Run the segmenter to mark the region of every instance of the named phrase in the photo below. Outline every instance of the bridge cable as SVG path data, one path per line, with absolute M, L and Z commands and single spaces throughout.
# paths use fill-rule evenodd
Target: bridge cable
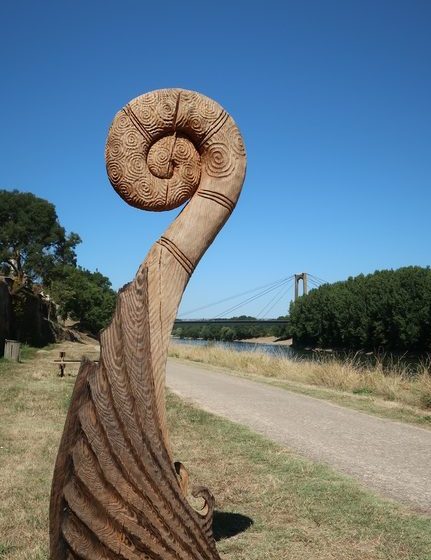
M 238 309 L 239 309 L 245 305 L 254 301 L 275 290 L 281 286 L 277 285 L 260 293 L 250 297 L 243 301 L 225 310 L 214 318 L 225 318 L 227 314 L 228 314 Z
M 256 318 L 261 318 L 261 317 L 264 313 L 268 307 L 272 305 L 273 301 L 277 299 L 280 293 L 284 290 L 285 286 L 286 285 L 282 285 L 276 292 L 275 294 L 269 301 L 265 302 L 261 310 L 256 314 Z
M 269 309 L 267 309 L 266 313 L 266 317 L 268 317 L 269 312 L 278 304 L 280 300 L 285 297 L 289 290 L 291 289 L 292 285 L 288 285 L 285 290 L 281 293 L 278 299 L 276 299 L 276 300 Z M 286 314 L 287 316 L 287 313 Z
M 279 290 L 276 293 L 274 297 L 269 300 L 260 311 L 256 316 L 256 318 L 262 318 L 275 306 L 288 291 L 292 285 L 289 281 L 286 285 L 281 286 Z
M 285 281 L 272 287 L 265 290 L 260 293 L 250 297 L 243 301 L 225 310 L 214 318 L 223 318 L 229 313 L 237 309 L 242 307 L 246 304 L 256 300 L 257 299 L 268 293 L 270 293 L 285 284 L 291 280 L 291 278 L 287 278 Z
M 329 283 L 329 282 L 318 277 L 314 275 L 310 274 L 308 274 L 308 277 L 313 279 L 319 283 L 320 284 L 325 284 Z
M 312 284 L 313 288 L 319 288 L 322 284 L 319 283 L 312 279 L 309 279 L 310 284 Z
M 292 276 L 286 277 L 270 283 L 246 291 L 217 301 L 185 312 L 180 315 L 183 317 L 204 309 L 215 306 L 228 301 L 250 294 L 259 290 L 263 290 L 262 295 L 266 293 L 266 289 L 276 287 L 289 280 L 293 278 L 293 274 Z

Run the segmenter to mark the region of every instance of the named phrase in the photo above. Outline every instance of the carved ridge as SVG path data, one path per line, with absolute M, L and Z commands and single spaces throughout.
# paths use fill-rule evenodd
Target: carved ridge
M 132 508 L 122 501 L 119 502 L 115 496 L 116 492 L 114 488 L 111 504 L 116 506 L 109 511 L 103 506 L 104 490 L 100 489 L 101 495 L 93 494 L 79 474 L 69 484 L 68 496 L 67 500 L 72 513 L 76 516 L 78 523 L 82 523 L 86 528 L 96 535 L 100 544 L 115 554 L 117 550 L 101 538 L 100 531 L 95 531 L 88 522 L 88 516 L 82 515 L 80 509 L 76 508 L 77 500 L 76 491 L 81 492 L 88 507 L 88 511 L 94 511 L 92 518 L 96 517 L 119 534 L 127 528 L 128 540 L 132 542 L 136 548 L 142 550 L 151 558 L 160 558 L 162 553 L 167 554 L 170 559 L 178 559 L 178 556 L 170 545 L 162 540 L 154 527 L 152 529 L 144 515 L 136 515 Z
M 119 470 L 123 477 L 140 496 L 144 497 L 138 481 L 129 468 L 129 472 L 125 472 L 125 468 L 121 461 L 127 458 L 123 456 L 128 453 L 130 457 L 127 461 L 130 468 L 132 458 L 138 469 L 137 473 L 143 475 L 148 485 L 147 490 L 151 487 L 153 494 L 154 503 L 169 510 L 172 498 L 181 508 L 181 498 L 178 489 L 168 480 L 164 480 L 166 486 L 162 486 L 156 482 L 155 470 L 165 475 L 174 469 L 167 459 L 159 461 L 156 456 L 150 442 L 141 430 L 142 444 L 147 456 L 152 461 L 145 464 L 139 451 L 131 440 L 120 414 L 116 406 L 111 406 L 106 412 L 109 416 L 103 419 L 101 415 L 100 404 L 93 402 L 95 413 L 103 435 L 114 459 L 119 466 Z M 112 420 L 116 421 L 118 431 L 127 447 L 118 444 L 123 451 L 121 459 L 119 455 L 119 450 L 116 450 L 112 439 L 106 431 L 105 424 L 112 425 Z M 186 524 L 184 528 L 187 535 L 200 549 L 205 557 L 205 550 L 197 535 Z M 182 547 L 190 548 L 190 544 L 186 543 L 181 535 L 178 535 L 173 527 L 167 529 L 176 534 L 176 538 L 182 543 Z M 185 508 L 191 523 L 197 527 L 196 520 L 191 514 L 190 507 Z M 181 520 L 176 509 L 172 513 L 179 523 Z M 114 402 L 112 395 L 112 387 L 108 390 L 111 395 L 110 400 Z M 155 506 L 156 516 L 162 521 Z
M 94 494 L 95 499 L 99 502 L 103 513 L 111 517 L 115 521 L 127 526 L 127 519 L 120 521 L 119 517 L 124 517 L 124 512 L 126 512 L 128 519 L 135 523 L 139 520 L 143 531 L 150 534 L 150 538 L 155 540 L 159 536 L 161 545 L 166 551 L 171 548 L 167 542 L 162 538 L 157 529 L 142 509 L 134 504 L 126 501 L 119 491 L 110 481 L 106 479 L 94 453 L 90 448 L 89 443 L 83 438 L 75 448 L 73 453 L 76 458 L 77 468 L 75 469 L 77 477 L 90 494 Z M 102 499 L 104 491 L 110 495 L 110 501 L 117 501 L 117 507 L 115 511 L 110 512 L 105 509 L 101 500 L 98 499 L 98 493 Z M 97 471 L 101 485 L 95 484 L 91 478 L 91 474 Z M 94 486 L 96 493 L 92 492 Z M 120 511 L 118 505 L 123 509 Z
M 198 191 L 197 195 L 217 203 L 225 208 L 231 213 L 235 207 L 235 203 L 226 196 L 221 193 L 209 190 L 202 190 Z
M 182 503 L 178 485 L 172 483 L 177 481 L 174 469 L 167 456 L 164 448 L 160 450 L 162 455 L 158 458 L 144 430 L 140 429 L 140 442 L 133 442 L 116 404 L 113 394 L 114 389 L 103 368 L 101 380 L 106 384 L 108 390 L 106 394 L 109 398 L 108 405 L 103 412 L 103 404 L 97 396 L 98 389 L 97 384 L 97 379 L 94 375 L 90 382 L 92 398 L 95 414 L 107 444 L 111 450 L 112 458 L 118 463 L 120 472 L 128 483 L 141 495 L 140 485 L 130 470 L 126 473 L 122 464 L 125 453 L 129 453 L 130 457 L 138 468 L 138 473 L 143 475 L 153 492 L 153 498 L 158 506 L 162 505 L 162 509 L 169 510 L 173 499 L 180 509 Z M 202 557 L 210 558 L 199 538 L 199 533 L 194 532 L 189 525 L 185 524 L 183 528 L 189 539 L 200 549 Z M 115 449 L 115 440 L 107 432 L 105 426 L 113 426 L 113 420 L 117 424 L 115 432 L 121 434 L 123 440 L 128 447 L 124 447 L 121 443 L 117 443 L 123 451 L 120 458 L 119 451 Z M 198 524 L 194 516 L 194 512 L 189 504 L 185 502 L 185 511 L 191 524 L 198 529 Z M 156 471 L 165 476 L 163 485 L 156 482 Z M 182 543 L 182 547 L 190 548 L 190 544 L 186 543 L 181 535 L 176 534 L 176 538 Z M 181 519 L 175 507 L 172 513 L 179 523 L 178 527 L 181 527 Z M 129 376 L 125 370 L 125 378 L 130 392 L 130 383 Z M 141 451 L 145 451 L 148 461 L 145 465 Z M 143 450 L 137 449 L 136 443 L 142 444 Z M 171 532 L 176 533 L 174 527 L 167 527 Z M 169 474 L 173 474 L 170 479 L 165 477 Z M 148 401 L 153 404 L 153 398 Z M 136 415 L 136 410 L 132 413 Z
M 192 262 L 177 246 L 173 241 L 163 235 L 158 242 L 162 247 L 166 248 L 190 276 L 193 272 L 195 266 Z
M 116 406 L 108 405 L 113 402 L 112 387 L 108 391 L 107 396 L 109 401 L 105 410 L 106 417 L 102 414 L 101 403 L 97 404 L 98 399 L 96 393 L 88 404 L 93 407 L 94 413 L 97 420 L 98 427 L 104 440 L 110 451 L 110 456 L 118 465 L 119 472 L 122 474 L 124 480 L 148 503 L 158 519 L 171 534 L 175 535 L 175 541 L 179 543 L 181 547 L 186 553 L 186 557 L 196 558 L 196 560 L 203 557 L 210 558 L 198 536 L 187 523 L 183 528 L 188 538 L 184 539 L 175 529 L 175 527 L 181 528 L 181 519 L 175 507 L 172 512 L 179 525 L 167 526 L 163 523 L 163 518 L 157 511 L 158 506 L 162 510 L 169 510 L 172 499 L 181 507 L 181 498 L 177 487 L 176 489 L 172 483 L 165 479 L 165 487 L 159 485 L 156 481 L 155 470 L 165 474 L 172 471 L 172 465 L 161 465 L 155 456 L 151 444 L 142 432 L 143 437 L 141 442 L 152 460 L 152 464 L 144 464 L 134 444 L 130 441 L 130 437 L 121 419 Z M 130 470 L 126 473 L 121 463 L 126 460 L 131 467 L 130 458 L 132 458 L 138 468 L 137 472 L 145 477 L 146 482 L 149 486 L 145 486 L 148 492 L 150 486 L 152 487 L 154 504 L 146 499 L 139 487 L 139 482 L 134 476 Z M 122 457 L 119 456 L 119 451 L 113 443 L 115 439 L 110 438 L 105 428 L 106 424 L 113 426 L 113 419 L 117 424 L 115 434 L 121 434 L 123 443 L 117 441 L 117 445 L 123 450 Z M 92 448 L 93 448 L 95 437 L 91 438 L 88 432 L 89 426 L 85 424 L 89 414 L 82 408 L 80 416 L 82 416 L 82 428 Z M 190 506 L 186 507 L 185 513 L 187 513 L 191 524 L 197 528 L 197 522 L 193 515 L 191 515 Z M 195 556 L 192 548 L 191 541 L 199 549 L 202 556 Z M 109 388 L 111 386 L 107 378 L 103 375 Z M 110 483 L 104 474 L 103 477 L 109 485 Z M 93 385 L 92 393 L 98 389 Z M 94 535 L 96 534 L 91 528 L 87 526 Z M 86 525 L 85 521 L 80 519 L 83 524 Z M 104 471 L 103 467 L 99 463 L 100 468 Z M 127 460 L 127 453 L 131 455 Z M 128 448 L 123 447 L 125 442 Z M 103 543 L 104 546 L 110 546 L 106 543 Z M 182 518 L 183 524 L 186 519 Z M 93 377 L 93 384 L 95 381 L 95 377 Z M 80 515 L 76 512 L 78 519 Z M 79 475 L 75 468 L 75 473 Z M 126 456 L 124 455 L 127 448 Z M 164 489 L 168 490 L 167 494 Z M 189 543 L 185 542 L 189 539 Z
M 124 111 L 127 115 L 129 118 L 131 122 L 135 127 L 148 142 L 152 142 L 153 139 L 150 133 L 149 133 L 141 122 L 135 114 L 130 106 L 131 105 L 126 105 L 124 109 Z
M 76 542 L 76 553 L 69 548 L 67 552 L 67 560 L 81 560 L 84 558 L 91 558 L 95 557 L 99 560 L 117 560 L 113 554 L 98 540 L 94 541 L 92 531 L 69 509 L 63 520 L 61 528 L 66 543 L 70 545 Z
M 198 149 L 201 149 L 204 144 L 215 134 L 220 130 L 225 123 L 229 117 L 229 115 L 224 109 L 216 120 L 212 125 L 198 145 Z
M 142 506 L 133 503 L 136 498 L 148 506 L 148 508 L 155 516 L 157 523 L 160 527 L 159 531 L 161 541 L 169 548 L 169 543 L 162 533 L 174 535 L 176 541 L 186 553 L 192 555 L 192 545 L 184 540 L 183 536 L 176 531 L 174 526 L 167 525 L 166 520 L 158 510 L 157 504 L 163 503 L 165 507 L 169 507 L 169 500 L 152 478 L 147 469 L 143 469 L 142 473 L 153 493 L 153 500 L 150 491 L 149 495 L 145 495 L 139 487 L 139 485 L 130 473 L 126 473 L 117 458 L 117 454 L 113 450 L 106 433 L 99 419 L 98 420 L 98 429 L 104 441 L 100 442 L 100 438 L 95 435 L 91 439 L 89 433 L 90 427 L 83 424 L 83 429 L 93 453 L 99 451 L 98 455 L 104 457 L 108 456 L 103 451 L 103 445 L 108 450 L 110 450 L 109 461 L 113 461 L 113 467 L 116 471 L 116 491 L 123 501 L 127 498 L 130 502 L 130 506 L 135 510 L 142 511 Z M 98 459 L 99 467 L 103 473 L 103 477 L 110 486 L 114 485 L 112 479 L 106 472 L 108 465 Z M 188 530 L 187 535 L 198 547 L 202 547 L 194 534 Z M 127 488 L 123 489 L 124 484 L 118 477 L 120 474 Z M 150 527 L 154 527 L 154 523 L 150 523 Z M 100 444 L 95 444 L 97 439 Z M 126 490 L 126 496 L 122 493 Z M 125 437 L 123 428 L 123 438 Z M 138 461 L 136 466 L 140 466 Z M 118 420 L 118 411 L 116 415 Z M 131 451 L 132 456 L 135 454 Z M 90 404 L 94 407 L 94 403 Z M 178 522 L 180 520 L 177 515 Z

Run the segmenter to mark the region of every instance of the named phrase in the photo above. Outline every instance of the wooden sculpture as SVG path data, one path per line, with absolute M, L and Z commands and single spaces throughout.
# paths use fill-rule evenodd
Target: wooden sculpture
M 187 473 L 181 463 L 174 463 L 167 433 L 165 407 L 165 368 L 171 331 L 183 291 L 196 265 L 234 209 L 244 181 L 246 162 L 243 140 L 234 121 L 217 103 L 199 93 L 178 89 L 165 89 L 145 94 L 133 100 L 116 115 L 109 132 L 106 148 L 107 171 L 113 187 L 126 202 L 138 208 L 158 211 L 172 209 L 189 202 L 151 249 L 133 281 L 121 290 L 112 322 L 101 334 L 100 364 L 84 360 L 78 374 L 55 466 L 50 504 L 50 538 L 51 560 L 143 560 L 211 560 L 219 558 L 212 534 L 213 497 L 205 487 L 194 489 L 193 495 L 205 498 L 205 508 L 198 512 L 187 501 Z

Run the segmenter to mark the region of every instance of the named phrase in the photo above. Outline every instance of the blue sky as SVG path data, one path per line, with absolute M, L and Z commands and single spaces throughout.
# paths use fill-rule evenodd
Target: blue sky
M 104 146 L 111 119 L 126 102 L 142 93 L 167 86 L 197 90 L 219 101 L 233 116 L 243 133 L 248 153 L 248 171 L 243 191 L 235 212 L 197 268 L 183 298 L 183 311 L 303 270 L 329 281 L 384 268 L 430 264 L 431 146 L 431 3 L 427 1 L 236 1 L 200 2 L 86 1 L 3 1 L 0 5 L 1 120 L 0 151 L 0 187 L 32 192 L 55 203 L 61 223 L 70 231 L 77 231 L 84 241 L 77 250 L 80 265 L 108 275 L 116 289 L 131 279 L 150 247 L 177 212 L 149 213 L 130 208 L 115 194 L 105 174 Z M 286 299 L 273 310 L 274 315 L 285 313 L 288 303 Z M 242 311 L 256 314 L 265 300 Z

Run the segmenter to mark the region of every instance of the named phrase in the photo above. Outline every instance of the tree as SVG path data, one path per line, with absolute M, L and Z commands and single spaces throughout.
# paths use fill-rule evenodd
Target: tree
M 226 341 L 230 342 L 234 340 L 235 336 L 235 332 L 232 328 L 225 326 L 223 326 L 220 331 L 220 338 L 222 341 Z
M 75 246 L 81 242 L 80 237 L 75 233 L 66 234 L 65 229 L 60 225 L 54 205 L 49 202 L 30 193 L 25 193 L 17 191 L 0 190 L 0 262 L 3 268 L 9 269 L 21 283 L 26 276 L 31 280 L 40 279 L 45 285 L 49 283 L 58 265 L 76 265 L 76 260 Z
M 431 269 L 412 266 L 393 270 L 377 271 L 366 276 L 362 275 L 332 284 L 326 284 L 293 302 L 290 308 L 289 331 L 297 345 L 371 350 L 384 349 L 389 351 L 430 352 L 431 348 Z
M 183 328 L 181 327 L 175 327 L 173 330 L 172 335 L 179 338 L 183 337 Z
M 79 322 L 81 328 L 96 334 L 109 323 L 114 311 L 116 300 L 116 293 L 112 288 L 109 279 L 99 272 L 91 272 L 83 268 L 69 265 L 63 267 L 61 273 L 58 270 L 58 278 L 52 282 L 50 290 L 51 295 L 58 304 L 60 316 L 64 319 L 69 317 Z

